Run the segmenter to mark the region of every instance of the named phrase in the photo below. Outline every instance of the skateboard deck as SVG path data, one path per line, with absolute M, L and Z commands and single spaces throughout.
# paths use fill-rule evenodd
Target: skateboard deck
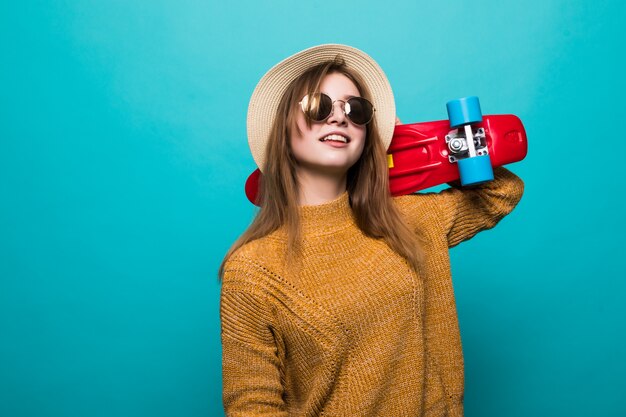
M 452 129 L 448 120 L 409 124 L 396 126 L 390 146 L 387 152 L 389 164 L 390 188 L 392 196 L 404 195 L 461 179 L 457 163 L 451 162 L 452 151 L 445 138 L 459 133 L 463 139 L 463 129 Z M 496 167 L 523 160 L 527 153 L 527 139 L 524 127 L 520 119 L 513 115 L 484 115 L 481 122 L 472 125 L 472 130 L 483 131 L 492 166 Z
M 449 120 L 434 121 L 400 125 L 396 126 L 387 154 L 388 159 L 390 191 L 393 196 L 411 194 L 428 188 L 460 179 L 457 155 L 454 151 L 462 147 L 467 133 L 464 127 L 451 128 Z M 493 168 L 523 160 L 527 153 L 527 139 L 524 127 L 520 119 L 513 115 L 482 115 L 482 122 L 471 123 L 471 131 L 477 136 L 473 140 L 478 145 L 482 144 L 482 151 L 488 154 Z M 256 203 L 259 184 L 262 175 L 258 168 L 249 176 L 245 186 L 246 195 L 251 202 Z

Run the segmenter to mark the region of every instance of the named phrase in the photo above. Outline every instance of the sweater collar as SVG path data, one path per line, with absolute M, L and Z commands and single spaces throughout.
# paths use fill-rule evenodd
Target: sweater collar
M 302 228 L 302 232 L 306 234 L 326 234 L 335 232 L 341 230 L 354 223 L 353 215 L 349 200 L 349 196 L 347 190 L 341 195 L 335 199 L 319 205 L 303 206 L 299 207 L 299 211 Z

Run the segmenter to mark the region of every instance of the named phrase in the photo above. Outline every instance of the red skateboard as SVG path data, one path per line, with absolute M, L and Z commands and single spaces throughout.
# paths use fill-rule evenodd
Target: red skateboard
M 462 185 L 478 184 L 493 179 L 492 168 L 519 161 L 525 158 L 527 151 L 527 139 L 524 127 L 520 119 L 513 115 L 481 115 L 478 100 L 476 96 L 450 101 L 447 105 L 450 120 L 446 120 L 400 125 L 396 126 L 388 152 L 390 191 L 393 196 L 407 195 L 430 187 L 461 179 Z M 256 201 L 261 173 L 257 168 L 248 178 L 245 188 L 248 199 L 252 202 Z M 466 140 L 469 136 L 474 140 Z

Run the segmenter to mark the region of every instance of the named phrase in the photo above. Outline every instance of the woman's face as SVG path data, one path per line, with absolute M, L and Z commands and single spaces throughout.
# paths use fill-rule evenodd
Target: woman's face
M 344 113 L 343 108 L 344 102 L 335 100 L 346 100 L 350 97 L 361 96 L 356 86 L 351 80 L 341 73 L 331 73 L 324 78 L 320 86 L 320 92 L 325 93 L 334 101 L 332 115 L 322 122 L 312 122 L 310 128 L 307 124 L 305 116 L 298 105 L 296 119 L 300 134 L 296 129 L 292 133 L 290 139 L 291 148 L 294 156 L 298 163 L 297 171 L 306 171 L 311 174 L 335 175 L 339 177 L 345 176 L 349 168 L 357 162 L 361 155 L 364 147 L 366 134 L 366 126 L 354 124 Z

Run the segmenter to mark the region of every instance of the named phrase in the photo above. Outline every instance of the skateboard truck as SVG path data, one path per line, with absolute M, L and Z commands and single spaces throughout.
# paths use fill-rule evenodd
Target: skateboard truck
M 478 184 L 493 180 L 493 171 L 485 138 L 485 132 L 483 128 L 477 128 L 475 134 L 471 125 L 482 122 L 482 114 L 478 98 L 474 96 L 449 101 L 446 105 L 449 117 L 450 126 L 457 130 L 446 135 L 446 142 L 451 153 L 449 161 L 458 165 L 461 185 L 465 186 Z
M 470 126 L 467 124 L 461 132 L 460 129 L 456 129 L 450 132 L 445 138 L 450 152 L 448 156 L 450 162 L 453 163 L 470 156 L 470 147 L 467 139 L 469 135 L 472 139 L 471 141 L 474 146 L 475 151 L 474 154 L 480 156 L 488 154 L 488 150 L 484 128 L 479 128 L 476 130 L 472 130 Z

